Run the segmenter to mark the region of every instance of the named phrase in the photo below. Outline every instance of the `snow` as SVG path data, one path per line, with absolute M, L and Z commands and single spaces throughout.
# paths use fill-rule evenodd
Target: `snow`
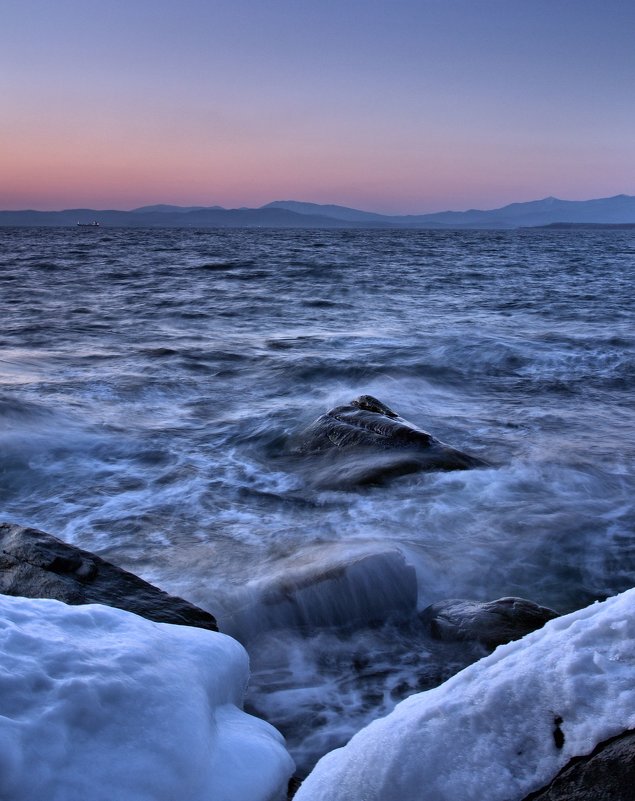
M 392 713 L 361 730 L 346 746 L 323 757 L 301 787 L 294 801 L 483 801 L 517 801 L 545 785 L 572 757 L 589 753 L 596 744 L 635 726 L 635 589 L 556 620 L 519 641 L 498 647 L 494 653 L 465 669 L 438 688 L 412 696 L 398 705 Z M 558 728 L 565 737 L 558 749 Z
M 0 798 L 4 801 L 215 801 L 272 801 L 285 798 L 288 779 L 294 768 L 280 735 L 272 726 L 240 710 L 248 675 L 248 658 L 241 645 L 226 635 L 189 627 L 150 622 L 130 613 L 100 605 L 68 606 L 56 601 L 0 597 Z

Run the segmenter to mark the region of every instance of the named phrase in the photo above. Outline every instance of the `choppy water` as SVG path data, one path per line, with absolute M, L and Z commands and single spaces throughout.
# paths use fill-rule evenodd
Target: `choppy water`
M 635 409 L 635 235 L 629 231 L 409 232 L 361 231 L 210 231 L 86 229 L 0 229 L 0 511 L 2 518 L 33 525 L 90 549 L 215 613 L 224 627 L 247 642 L 255 671 L 249 703 L 285 731 L 301 769 L 408 693 L 435 683 L 478 654 L 426 640 L 406 626 L 291 632 L 256 613 L 259 592 L 300 573 L 305 577 L 353 553 L 399 549 L 417 570 L 419 608 L 447 597 L 486 599 L 517 594 L 566 611 L 634 585 Z M 283 455 L 290 438 L 326 409 L 363 393 L 370 393 L 440 439 L 493 463 L 488 470 L 410 475 L 385 486 L 343 491 L 319 489 Z

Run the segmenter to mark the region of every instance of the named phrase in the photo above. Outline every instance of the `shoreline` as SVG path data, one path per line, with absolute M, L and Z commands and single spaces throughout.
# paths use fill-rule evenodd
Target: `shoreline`
M 96 598 L 112 607 L 126 608 L 135 615 L 140 614 L 155 622 L 161 620 L 198 629 L 201 625 L 213 633 L 216 627 L 212 616 L 181 599 L 173 597 L 86 551 L 64 543 L 43 532 L 10 524 L 0 524 L 0 538 L 2 542 L 2 556 L 0 560 L 0 591 L 24 599 L 27 592 L 34 596 L 45 594 L 50 598 L 63 596 L 64 602 L 84 608 L 86 603 L 94 603 Z M 628 768 L 627 758 L 620 749 L 630 747 L 629 730 L 635 726 L 635 703 L 631 713 L 622 709 L 625 722 L 632 721 L 623 731 L 614 731 L 606 738 L 606 730 L 599 727 L 601 739 L 592 743 L 589 756 L 570 752 L 565 765 L 560 757 L 554 764 L 557 768 L 545 783 L 548 788 L 553 782 L 579 781 L 579 772 L 593 770 L 586 765 L 597 758 L 606 760 L 608 754 L 615 764 Z M 463 674 L 477 676 L 487 685 L 486 665 L 508 661 L 514 651 L 522 653 L 528 642 L 539 644 L 545 636 L 540 629 L 507 645 L 501 645 L 491 654 L 461 671 L 435 689 L 414 696 L 398 705 L 390 717 L 400 714 L 400 708 L 411 708 L 417 698 L 429 699 L 444 693 L 454 697 L 452 687 L 461 685 Z M 342 797 L 352 801 L 356 796 L 351 795 L 352 779 L 347 779 L 349 768 L 344 768 L 345 774 L 333 785 L 327 797 L 322 790 L 325 781 L 322 760 L 326 765 L 336 757 L 329 754 L 318 763 L 318 778 L 314 779 L 312 770 L 304 785 L 291 775 L 287 777 L 294 794 L 299 787 L 298 800 L 312 801 L 328 797 L 335 799 L 335 787 L 349 787 Z M 562 629 L 569 620 L 584 619 L 594 615 L 594 607 L 588 607 L 552 621 L 548 626 Z M 557 737 L 561 725 L 557 723 L 553 729 L 553 747 L 557 750 L 563 748 Z M 338 761 L 346 763 L 346 751 L 355 745 L 350 745 L 336 751 Z M 628 596 L 628 591 L 595 607 L 617 603 L 616 598 Z M 394 797 L 384 790 L 377 801 L 390 801 Z M 364 728 L 351 742 L 370 737 Z M 544 797 L 535 788 L 527 800 Z M 447 633 L 448 610 L 443 609 L 442 614 Z M 404 801 L 415 797 L 410 795 L 394 795 Z M 281 795 L 262 797 L 267 801 L 281 798 Z M 493 686 L 500 680 L 492 673 Z M 575 777 L 566 779 L 567 771 Z M 569 719 L 563 729 L 568 732 Z M 547 646 L 546 655 L 554 646 Z M 372 724 L 367 730 L 372 731 L 376 724 Z M 327 772 L 330 777 L 333 771 L 329 768 Z M 522 796 L 513 796 L 520 801 Z

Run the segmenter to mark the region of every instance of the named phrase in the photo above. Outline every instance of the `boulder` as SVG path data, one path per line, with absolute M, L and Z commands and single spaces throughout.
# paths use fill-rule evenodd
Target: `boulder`
M 558 613 L 551 609 L 522 598 L 512 597 L 506 597 L 488 602 L 482 602 L 458 599 L 440 601 L 424 609 L 420 616 L 433 637 L 446 641 L 463 640 L 476 640 L 491 648 L 518 639 L 535 630 L 540 628 L 549 620 L 558 617 Z
M 632 801 L 635 796 L 635 731 L 630 730 L 597 746 L 588 756 L 577 757 L 569 762 L 556 776 L 548 786 L 527 796 L 523 801 Z
M 323 414 L 299 435 L 293 451 L 296 455 L 321 456 L 324 460 L 323 468 L 312 466 L 315 482 L 322 485 L 359 485 L 376 483 L 384 479 L 420 471 L 450 471 L 486 466 L 486 462 L 443 443 L 428 433 L 405 420 L 383 403 L 370 395 L 362 395 L 346 405 L 339 406 Z
M 0 593 L 13 596 L 54 599 L 73 605 L 97 603 L 129 611 L 153 621 L 193 626 L 215 631 L 217 627 L 214 616 L 182 599 L 170 595 L 132 574 L 87 551 L 66 543 L 45 532 L 8 523 L 0 523 Z

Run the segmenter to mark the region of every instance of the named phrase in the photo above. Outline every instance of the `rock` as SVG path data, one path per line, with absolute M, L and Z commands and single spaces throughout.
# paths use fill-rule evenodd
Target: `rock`
M 154 621 L 193 626 L 216 631 L 217 627 L 214 616 L 182 599 L 170 595 L 128 572 L 89 552 L 68 544 L 42 531 L 13 524 L 0 523 L 0 593 L 14 596 L 55 599 L 73 605 L 99 603 L 129 611 Z
M 440 601 L 424 609 L 420 616 L 435 638 L 443 640 L 478 640 L 490 648 L 518 639 L 541 627 L 549 620 L 558 617 L 558 613 L 551 609 L 522 598 L 507 597 L 488 602 L 482 602 L 458 599 Z
M 330 457 L 331 461 L 313 473 L 316 483 L 326 486 L 371 484 L 392 477 L 420 471 L 451 471 L 486 466 L 484 461 L 448 446 L 405 420 L 380 401 L 370 395 L 362 395 L 348 404 L 334 408 L 322 415 L 303 431 L 293 452 L 298 455 Z
M 417 581 L 415 569 L 405 561 L 403 554 L 396 549 L 377 552 L 331 553 L 318 550 L 315 554 L 304 554 L 304 562 L 286 568 L 282 574 L 272 580 L 259 583 L 247 589 L 243 600 L 236 603 L 236 611 L 231 620 L 223 621 L 223 629 L 243 641 L 266 630 L 281 628 L 309 630 L 322 627 L 346 629 L 378 624 L 394 618 L 409 619 L 415 614 L 417 601 Z
M 523 801 L 632 801 L 635 797 L 635 731 L 627 731 L 617 737 L 600 744 L 589 755 L 572 759 L 556 776 L 548 786 L 527 796 Z

